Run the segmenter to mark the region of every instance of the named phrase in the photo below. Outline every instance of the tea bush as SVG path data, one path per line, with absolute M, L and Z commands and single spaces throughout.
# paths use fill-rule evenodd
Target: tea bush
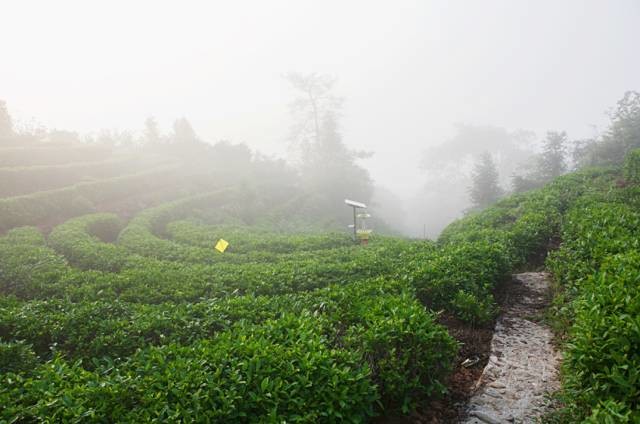
M 11 342 L 7 343 L 0 341 L 0 375 L 4 373 L 24 373 L 32 371 L 38 363 L 35 353 L 31 349 L 31 347 L 23 342 Z
M 127 256 L 125 251 L 112 244 L 104 243 L 101 239 L 113 239 L 117 238 L 121 225 L 117 216 L 113 214 L 92 214 L 73 219 L 55 228 L 48 238 L 49 246 L 64 256 L 72 265 L 81 269 L 96 269 L 111 272 L 117 272 L 121 270 L 126 260 Z M 100 234 L 101 238 L 91 233 L 96 232 Z
M 96 205 L 116 200 L 130 196 L 139 195 L 163 187 L 172 173 L 171 167 L 137 174 L 89 182 L 85 182 L 62 188 L 25 195 L 0 199 L 0 233 L 16 227 L 39 224 L 43 222 L 60 221 L 95 211 Z
M 0 416 L 9 421 L 151 421 L 191 420 L 234 421 L 361 421 L 385 411 L 409 412 L 420 400 L 442 396 L 459 346 L 436 320 L 436 311 L 442 310 L 476 326 L 489 323 L 497 311 L 493 295 L 496 285 L 520 267 L 544 254 L 562 230 L 564 247 L 549 260 L 550 268 L 578 293 L 594 292 L 594 303 L 603 304 L 602 313 L 590 315 L 576 302 L 576 346 L 588 346 L 578 330 L 580 321 L 598 333 L 620 316 L 608 315 L 608 299 L 625 298 L 626 315 L 635 313 L 630 280 L 621 278 L 608 295 L 598 292 L 590 274 L 600 272 L 599 257 L 637 248 L 632 237 L 638 214 L 619 197 L 604 209 L 593 201 L 622 196 L 611 189 L 616 172 L 596 169 L 562 177 L 548 186 L 502 200 L 494 206 L 451 224 L 436 243 L 376 236 L 367 247 L 353 246 L 347 234 L 294 234 L 274 231 L 264 219 L 260 227 L 246 224 L 258 219 L 237 213 L 241 206 L 256 205 L 254 213 L 277 209 L 274 203 L 241 189 L 229 188 L 173 201 L 142 211 L 123 227 L 113 214 L 92 214 L 75 218 L 55 228 L 46 240 L 36 228 L 16 228 L 0 239 L 0 338 L 3 350 L 20 359 L 0 373 Z M 623 396 L 624 384 L 610 382 L 635 378 L 631 372 L 621 373 L 630 356 L 607 360 L 619 370 L 568 380 L 567 391 L 594 384 L 605 399 L 589 410 L 597 417 L 631 414 L 635 404 Z M 572 235 L 590 229 L 594 234 L 606 227 L 609 241 L 595 247 Z M 570 357 L 575 370 L 601 365 L 596 349 L 590 357 Z M 228 239 L 232 244 L 224 255 L 211 249 L 218 237 Z M 635 342 L 629 325 L 610 340 L 628 336 L 630 350 Z M 575 405 L 588 405 L 594 398 L 585 392 Z M 594 222 L 606 218 L 607 223 L 593 231 Z M 598 317 L 602 325 L 585 320 Z M 104 198 L 118 198 L 116 190 Z
M 91 372 L 83 370 L 79 363 L 69 364 L 58 358 L 42 366 L 33 377 L 23 377 L 10 374 L 4 376 L 0 399 L 6 407 L 1 413 L 4 419 L 37 420 L 44 418 L 63 421 L 95 418 L 115 422 L 175 421 L 262 422 L 266 420 L 298 422 L 333 422 L 337 420 L 362 421 L 373 413 L 372 406 L 377 398 L 375 388 L 370 379 L 370 372 L 357 353 L 325 346 L 316 318 L 286 316 L 278 320 L 269 321 L 260 326 L 238 326 L 213 340 L 204 340 L 189 346 L 170 345 L 142 350 L 116 368 L 109 364 Z
M 628 153 L 625 158 L 624 167 L 624 176 L 626 180 L 635 184 L 640 184 L 640 149 L 636 149 Z
M 614 422 L 632 422 L 640 418 L 640 373 L 640 321 L 640 297 L 637 290 L 640 282 L 640 214 L 636 209 L 619 202 L 615 195 L 609 201 L 597 196 L 587 196 L 568 213 L 563 228 L 563 242 L 561 248 L 549 258 L 548 265 L 569 295 L 556 313 L 570 325 L 563 369 L 565 376 L 564 394 L 572 416 L 588 419 L 592 422 L 607 420 Z

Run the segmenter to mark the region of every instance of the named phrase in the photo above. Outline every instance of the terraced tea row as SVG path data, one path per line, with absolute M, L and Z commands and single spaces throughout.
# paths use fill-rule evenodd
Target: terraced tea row
M 640 186 L 630 185 L 626 187 L 599 192 L 583 198 L 570 209 L 563 222 L 561 248 L 551 255 L 547 263 L 558 281 L 559 289 L 552 316 L 560 332 L 568 341 L 563 367 L 564 379 L 563 399 L 567 406 L 559 415 L 565 419 L 578 419 L 590 422 L 637 422 L 640 418 L 640 307 L 640 214 L 637 207 L 640 202 Z
M 236 212 L 240 206 L 254 207 L 253 214 L 267 216 L 278 202 L 267 203 L 238 189 L 226 189 L 189 197 L 143 211 L 126 224 L 113 214 L 92 214 L 73 219 L 54 229 L 47 239 L 35 228 L 14 229 L 0 240 L 0 286 L 4 296 L 0 304 L 0 359 L 4 369 L 0 400 L 6 406 L 1 417 L 26 421 L 46 417 L 65 421 L 92 417 L 116 421 L 172 420 L 176 417 L 200 420 L 279 421 L 359 421 L 388 410 L 407 412 L 419 401 L 442 394 L 457 351 L 455 342 L 435 320 L 440 310 L 477 325 L 492 320 L 496 311 L 493 295 L 494 286 L 521 265 L 544 254 L 560 230 L 564 215 L 589 193 L 612 185 L 617 170 L 594 170 L 568 176 L 540 190 L 513 197 L 450 226 L 437 243 L 374 236 L 369 246 L 353 246 L 346 234 L 282 234 L 265 227 L 250 226 Z M 213 250 L 213 242 L 222 237 L 232 244 L 223 255 Z

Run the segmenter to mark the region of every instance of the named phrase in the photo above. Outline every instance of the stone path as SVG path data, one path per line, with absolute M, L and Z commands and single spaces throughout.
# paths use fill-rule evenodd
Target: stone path
M 535 423 L 549 407 L 548 394 L 559 388 L 558 369 L 561 357 L 552 344 L 552 331 L 545 325 L 535 321 L 535 316 L 547 305 L 548 277 L 545 273 L 524 273 L 514 275 L 514 295 L 506 303 L 503 315 L 498 319 L 492 341 L 490 358 L 476 386 L 476 391 L 470 400 L 466 409 L 469 417 L 462 421 L 468 424 L 521 423 Z

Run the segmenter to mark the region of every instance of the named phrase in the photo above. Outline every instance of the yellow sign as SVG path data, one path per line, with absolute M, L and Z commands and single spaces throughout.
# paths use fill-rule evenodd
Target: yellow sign
M 226 250 L 229 245 L 229 244 L 226 240 L 222 239 L 219 239 L 215 246 L 215 249 L 222 253 Z

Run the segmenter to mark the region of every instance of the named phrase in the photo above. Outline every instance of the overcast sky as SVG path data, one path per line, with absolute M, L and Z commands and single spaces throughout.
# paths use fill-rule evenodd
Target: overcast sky
M 262 152 L 283 155 L 288 124 L 287 105 L 294 95 L 281 75 L 291 71 L 328 73 L 338 78 L 335 93 L 345 97 L 343 129 L 347 145 L 377 153 L 365 163 L 376 181 L 406 195 L 420 185 L 419 159 L 426 146 L 445 141 L 456 122 L 497 125 L 512 129 L 529 129 L 541 134 L 548 129 L 565 129 L 572 138 L 587 137 L 606 124 L 605 110 L 630 89 L 640 90 L 640 0 L 513 1 L 299 1 L 14 1 L 3 1 L 0 7 L 0 98 L 6 100 L 14 117 L 25 120 L 34 117 L 48 127 L 91 133 L 103 128 L 140 129 L 146 116 L 154 115 L 167 132 L 175 118 L 187 116 L 200 136 L 208 141 L 228 140 L 246 143 Z

